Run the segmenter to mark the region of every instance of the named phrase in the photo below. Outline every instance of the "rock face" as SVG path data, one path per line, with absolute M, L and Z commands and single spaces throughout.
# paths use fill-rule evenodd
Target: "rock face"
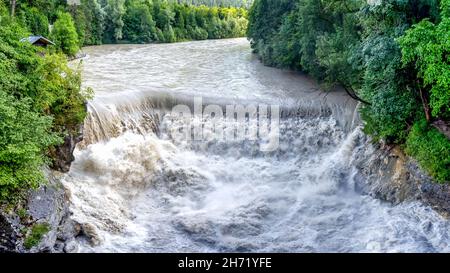
M 15 228 L 14 224 L 11 222 L 9 218 L 0 211 L 0 253 L 11 252 L 18 252 L 18 246 L 20 239 L 19 233 L 18 232 Z
M 70 218 L 69 201 L 69 195 L 59 181 L 59 174 L 55 172 L 49 175 L 49 184 L 41 187 L 38 190 L 31 193 L 28 198 L 28 206 L 27 210 L 31 219 L 37 223 L 44 223 L 49 225 L 49 232 L 43 236 L 39 244 L 33 247 L 28 251 L 33 252 L 62 252 L 67 245 L 73 240 L 77 234 L 76 226 Z
M 73 153 L 75 149 L 77 144 L 83 140 L 83 125 L 80 125 L 77 130 L 68 134 L 64 139 L 64 143 L 56 148 L 52 156 L 53 160 L 52 169 L 62 172 L 69 172 L 71 164 L 75 159 Z
M 376 144 L 375 151 L 371 156 L 365 157 L 362 153 L 361 158 L 356 160 L 356 167 L 358 171 L 355 178 L 357 190 L 363 193 L 372 195 L 373 197 L 396 204 L 406 201 L 418 200 L 431 207 L 441 214 L 446 217 L 450 217 L 450 186 L 446 184 L 442 185 L 438 184 L 429 176 L 420 169 L 417 163 L 407 156 L 397 147 L 391 147 L 381 144 Z
M 64 140 L 64 143 L 55 149 L 52 154 L 53 161 L 52 170 L 46 170 L 48 183 L 35 190 L 29 192 L 25 205 L 22 209 L 23 216 L 19 217 L 17 211 L 8 213 L 0 208 L 0 252 L 75 252 L 78 250 L 75 241 L 75 237 L 81 234 L 81 229 L 79 225 L 71 220 L 69 206 L 69 197 L 60 180 L 62 173 L 69 171 L 71 164 L 75 159 L 73 153 L 77 144 L 83 139 L 83 127 L 81 124 L 78 129 L 69 134 Z M 37 244 L 28 249 L 24 247 L 27 233 L 23 231 L 39 224 L 48 227 L 48 231 L 38 240 Z
M 29 193 L 26 207 L 23 208 L 27 215 L 20 219 L 17 213 L 4 214 L 6 213 L 0 213 L 0 252 L 77 252 L 77 246 L 74 242 L 76 237 L 80 232 L 78 225 L 71 220 L 69 206 L 69 196 L 59 180 L 61 173 L 48 171 L 48 184 L 42 186 L 35 191 Z M 48 226 L 48 231 L 40 239 L 37 244 L 28 249 L 24 246 L 25 234 L 19 232 L 38 224 L 42 224 Z

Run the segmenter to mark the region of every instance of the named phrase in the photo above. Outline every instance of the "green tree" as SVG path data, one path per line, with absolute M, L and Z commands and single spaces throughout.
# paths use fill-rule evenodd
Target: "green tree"
M 74 71 L 67 66 L 67 57 L 61 54 L 53 54 L 48 50 L 34 46 L 20 40 L 28 35 L 28 31 L 15 22 L 8 21 L 0 22 L 0 84 L 0 201 L 14 199 L 30 187 L 34 187 L 44 180 L 41 168 L 51 161 L 46 156 L 53 146 L 61 143 L 62 137 L 76 128 L 83 121 L 86 114 L 84 104 L 88 94 L 81 92 L 81 80 L 79 71 Z
M 32 34 L 37 35 L 48 36 L 49 32 L 49 22 L 47 17 L 35 7 L 31 8 L 28 8 L 24 10 L 21 11 L 19 16 L 21 16 L 24 18 L 25 24 L 31 32 Z
M 72 18 L 70 14 L 66 12 L 61 12 L 57 15 L 57 19 L 54 24 L 52 32 L 51 37 L 56 44 L 61 50 L 64 53 L 70 56 L 75 55 L 79 50 L 79 44 L 77 31 Z
M 168 43 L 171 43 L 176 42 L 176 38 L 175 33 L 171 25 L 166 25 L 163 32 L 164 34 L 164 41 Z
M 85 26 L 84 35 L 84 45 L 100 45 L 103 41 L 103 37 L 105 25 L 105 20 L 106 14 L 104 10 L 100 4 L 97 0 L 81 0 L 82 6 L 81 4 L 82 13 L 83 11 L 85 22 L 79 22 L 81 27 Z
M 404 34 L 399 40 L 402 50 L 402 60 L 405 65 L 413 64 L 418 72 L 417 76 L 422 80 L 418 84 L 418 91 L 421 97 L 427 119 L 431 120 L 429 111 L 435 117 L 440 117 L 444 119 L 450 119 L 450 26 L 450 0 L 441 0 L 441 21 L 436 24 L 426 19 L 415 25 Z
M 86 18 L 86 15 L 81 7 L 77 5 L 73 5 L 68 7 L 70 13 L 74 21 L 74 23 L 78 37 L 79 46 L 81 47 L 86 44 L 86 38 L 87 24 L 90 24 L 89 23 Z
M 8 20 L 9 19 L 7 6 L 4 1 L 6 0 L 0 0 L 0 24 L 5 23 L 4 21 Z
M 106 15 L 105 25 L 104 38 L 105 42 L 116 42 L 122 39 L 123 35 L 123 28 L 124 26 L 123 17 L 126 11 L 125 6 L 125 0 L 106 0 L 106 4 L 104 8 Z
M 127 10 L 124 19 L 124 38 L 129 41 L 139 43 L 148 43 L 152 41 L 156 40 L 156 25 L 153 20 L 149 6 L 143 3 L 137 3 L 130 1 L 127 6 Z
M 25 100 L 17 100 L 0 89 L 0 195 L 0 200 L 11 199 L 15 195 L 31 187 L 35 187 L 44 180 L 41 169 L 46 160 L 43 152 L 50 146 L 60 143 L 60 140 L 55 133 L 49 133 L 53 120 L 49 117 L 41 116 L 37 113 L 31 110 L 29 101 Z

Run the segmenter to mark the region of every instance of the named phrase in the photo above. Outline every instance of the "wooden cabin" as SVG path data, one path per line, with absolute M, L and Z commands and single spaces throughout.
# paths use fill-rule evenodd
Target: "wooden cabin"
M 35 46 L 46 47 L 50 45 L 55 45 L 53 42 L 46 38 L 42 36 L 29 36 L 29 37 L 21 39 L 22 42 L 28 42 Z

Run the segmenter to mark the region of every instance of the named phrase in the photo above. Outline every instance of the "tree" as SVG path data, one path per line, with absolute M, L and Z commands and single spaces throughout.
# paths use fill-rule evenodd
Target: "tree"
M 3 19 L 0 23 L 0 84 L 0 201 L 16 199 L 22 193 L 44 181 L 43 168 L 50 160 L 45 156 L 52 147 L 62 142 L 62 137 L 76 128 L 84 119 L 86 112 L 84 105 L 86 97 L 80 87 L 81 81 L 79 72 L 68 68 L 66 55 L 58 54 L 53 54 L 48 50 L 36 47 L 28 43 L 21 42 L 20 39 L 26 36 L 28 31 L 17 22 L 11 21 L 3 22 Z M 36 53 L 46 51 L 45 55 Z
M 79 50 L 79 44 L 77 31 L 72 18 L 70 14 L 65 12 L 58 13 L 56 22 L 54 24 L 52 32 L 51 37 L 58 47 L 67 55 L 72 56 L 76 54 Z
M 166 26 L 163 32 L 164 34 L 164 41 L 168 43 L 171 43 L 176 42 L 176 38 L 175 33 L 171 25 L 166 25 Z
M 9 18 L 6 4 L 5 4 L 4 0 L 0 0 L 0 24 L 2 24 L 2 21 L 7 19 Z
M 137 3 L 130 1 L 127 6 L 126 12 L 124 18 L 124 38 L 129 41 L 133 42 L 142 43 L 148 43 L 152 41 L 156 40 L 156 25 L 152 17 L 149 6 L 142 3 Z
M 80 22 L 79 24 L 85 27 L 84 32 L 85 35 L 84 40 L 84 45 L 97 45 L 102 43 L 103 39 L 105 24 L 105 19 L 106 15 L 104 10 L 100 4 L 97 0 L 81 0 L 81 9 L 84 15 L 85 22 Z
M 11 5 L 10 3 L 11 7 L 11 17 L 14 17 L 15 15 L 16 4 L 16 0 L 11 0 Z
M 123 35 L 123 28 L 124 26 L 123 17 L 126 11 L 125 6 L 125 0 L 106 0 L 105 12 L 106 14 L 104 38 L 105 42 L 116 42 L 121 39 L 122 39 Z
M 25 21 L 24 23 L 27 25 L 32 34 L 37 35 L 48 36 L 49 32 L 49 22 L 47 17 L 36 8 L 32 7 L 33 8 L 28 8 L 20 11 L 20 12 L 23 17 Z
M 426 19 L 415 25 L 404 34 L 399 40 L 403 55 L 402 59 L 405 66 L 413 64 L 417 70 L 417 76 L 422 80 L 417 83 L 417 88 L 420 95 L 427 120 L 431 121 L 431 116 L 446 119 L 450 119 L 450 40 L 450 0 L 441 0 L 441 21 L 436 24 Z
M 44 164 L 45 159 L 43 151 L 52 145 L 60 143 L 57 135 L 53 133 L 49 134 L 50 129 L 52 125 L 52 118 L 43 116 L 31 110 L 30 104 L 28 100 L 17 100 L 0 89 L 0 194 L 0 200 L 11 199 L 13 194 L 20 192 L 31 187 L 35 187 L 44 180 L 41 169 Z

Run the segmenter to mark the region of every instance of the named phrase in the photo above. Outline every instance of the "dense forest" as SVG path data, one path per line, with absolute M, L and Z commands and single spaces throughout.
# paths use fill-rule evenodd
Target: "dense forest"
M 248 34 L 254 50 L 266 65 L 295 69 L 307 73 L 315 78 L 328 88 L 335 86 L 343 87 L 350 95 L 363 103 L 362 116 L 365 122 L 365 132 L 373 136 L 374 140 L 383 140 L 387 143 L 400 145 L 440 182 L 450 181 L 450 142 L 442 132 L 450 117 L 450 0 L 380 0 L 374 1 L 352 0 L 256 0 L 249 13 L 249 25 Z
M 240 37 L 245 36 L 247 25 L 247 9 L 239 7 L 245 1 L 209 1 L 211 5 L 217 2 L 221 7 L 189 4 L 198 4 L 206 1 L 178 1 L 156 0 L 87 0 L 69 1 L 70 5 L 61 0 L 17 0 L 15 7 L 15 16 L 18 23 L 35 35 L 49 36 L 66 54 L 73 55 L 78 52 L 79 48 L 86 45 L 98 45 L 104 43 L 136 43 L 169 42 Z M 49 25 L 53 28 L 50 34 Z
M 203 5 L 213 7 L 243 7 L 248 8 L 252 6 L 253 0 L 170 0 L 169 2 L 192 5 L 198 5 L 196 6 Z

